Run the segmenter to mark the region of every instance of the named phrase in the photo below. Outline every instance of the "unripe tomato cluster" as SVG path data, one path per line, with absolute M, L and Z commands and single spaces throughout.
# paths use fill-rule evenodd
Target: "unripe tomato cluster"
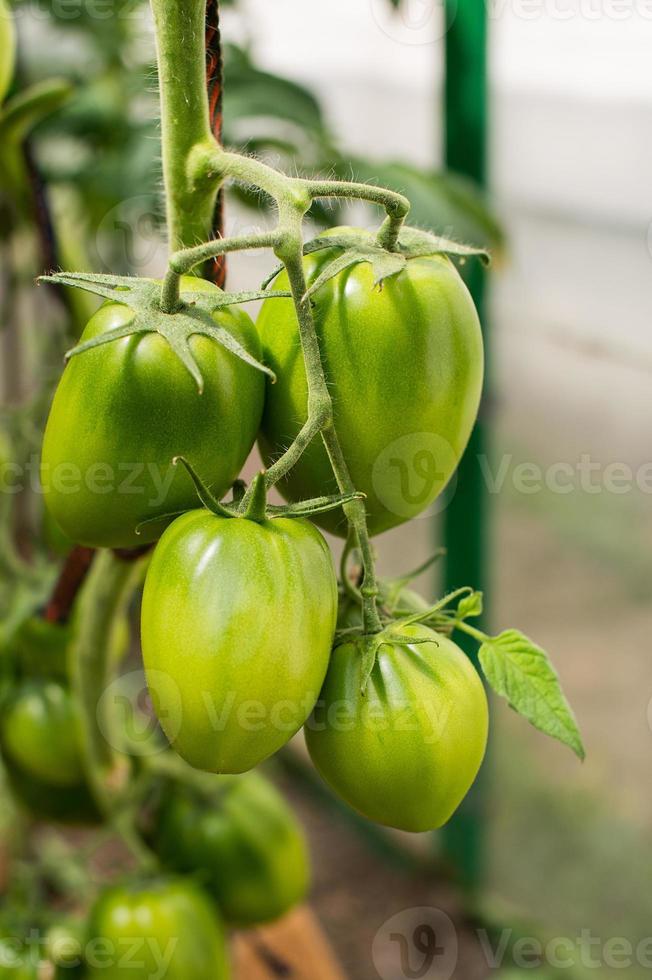
M 188 472 L 172 468 L 173 457 L 184 456 L 218 499 L 235 480 L 257 437 L 265 462 L 270 464 L 291 445 L 308 416 L 308 389 L 295 309 L 290 299 L 266 299 L 255 326 L 245 313 L 220 309 L 214 316 L 251 354 L 273 368 L 277 381 L 268 384 L 261 373 L 203 335 L 190 341 L 206 383 L 201 395 L 171 348 L 156 334 L 129 336 L 78 355 L 66 367 L 51 410 L 43 450 L 43 480 L 48 505 L 61 528 L 74 539 L 91 546 L 129 547 L 158 538 L 145 583 L 142 616 L 142 645 L 148 683 L 160 723 L 176 751 L 194 768 L 221 774 L 244 773 L 280 749 L 304 725 L 312 759 L 328 783 L 361 813 L 383 824 L 408 830 L 434 829 L 447 820 L 471 786 L 481 762 L 488 732 L 485 692 L 471 663 L 451 640 L 417 624 L 394 634 L 390 623 L 378 639 L 371 668 L 363 668 L 367 640 L 354 631 L 334 646 L 338 615 L 337 582 L 329 547 L 315 525 L 342 536 L 348 525 L 341 509 L 306 520 L 275 514 L 216 513 L 200 508 Z M 437 254 L 408 259 L 403 270 L 375 287 L 372 267 L 361 262 L 327 281 L 314 295 L 314 317 L 326 378 L 333 401 L 335 429 L 356 490 L 364 494 L 370 534 L 375 535 L 424 513 L 448 482 L 467 443 L 477 412 L 484 373 L 481 329 L 471 297 L 450 259 Z M 317 437 L 278 488 L 290 503 L 338 492 L 325 448 Z M 111 302 L 91 319 L 83 340 L 129 321 L 129 308 Z M 305 276 L 311 284 L 337 252 L 335 246 L 305 258 Z M 64 486 L 60 478 L 62 468 L 77 477 Z M 275 286 L 288 287 L 283 273 Z

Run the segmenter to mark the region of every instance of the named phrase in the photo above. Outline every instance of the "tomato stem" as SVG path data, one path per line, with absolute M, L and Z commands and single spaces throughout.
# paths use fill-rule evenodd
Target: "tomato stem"
M 119 748 L 123 743 L 122 718 L 116 716 L 117 697 L 106 697 L 116 664 L 115 647 L 115 626 L 126 614 L 132 599 L 143 578 L 147 560 L 123 561 L 107 550 L 97 554 L 78 599 L 74 615 L 72 647 L 70 659 L 73 689 L 82 708 L 82 742 L 87 776 L 98 807 L 139 860 L 141 866 L 150 866 L 152 858 L 133 828 L 128 808 L 124 805 L 130 764 Z
M 161 108 L 163 169 L 165 186 L 168 235 L 173 248 L 191 245 L 210 236 L 220 182 L 202 182 L 194 180 L 189 165 L 199 147 L 215 145 L 211 130 L 206 82 L 205 49 L 205 26 L 206 0 L 150 0 L 155 22 Z
M 454 620 L 452 624 L 453 628 L 459 629 L 467 634 L 480 643 L 484 643 L 490 639 L 489 635 L 481 631 L 462 620 Z

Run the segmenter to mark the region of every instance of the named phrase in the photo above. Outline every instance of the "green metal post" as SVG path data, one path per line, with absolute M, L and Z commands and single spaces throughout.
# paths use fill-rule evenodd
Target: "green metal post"
M 485 0 L 447 0 L 447 30 L 445 38 L 446 71 L 445 78 L 445 154 L 447 169 L 467 175 L 482 185 L 486 180 L 487 112 L 487 21 Z M 455 492 L 444 514 L 444 541 L 447 551 L 444 575 L 446 591 L 465 585 L 487 590 L 487 566 L 488 497 L 478 459 L 487 449 L 487 424 L 482 412 L 459 468 Z M 471 891 L 476 890 L 481 882 L 484 864 L 485 816 L 485 767 L 473 789 L 454 818 L 442 832 L 443 855 L 463 885 Z M 467 282 L 479 310 L 487 341 L 485 306 L 485 276 L 478 262 L 468 269 Z M 472 655 L 475 646 L 459 633 L 456 640 Z

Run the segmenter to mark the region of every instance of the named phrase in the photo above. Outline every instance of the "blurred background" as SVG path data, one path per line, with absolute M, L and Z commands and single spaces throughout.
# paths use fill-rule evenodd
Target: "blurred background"
M 453 120 L 444 114 L 468 85 L 470 66 L 447 53 L 444 11 L 436 0 L 329 0 L 327 5 L 296 0 L 238 0 L 225 6 L 222 27 L 227 48 L 225 111 L 226 138 L 291 169 L 353 175 L 393 186 L 415 199 L 415 222 L 491 248 L 496 257 L 484 285 L 484 315 L 492 374 L 470 504 L 480 511 L 454 514 L 459 485 L 428 515 L 379 539 L 381 571 L 392 575 L 416 567 L 444 540 L 473 569 L 478 548 L 491 628 L 519 627 L 549 651 L 580 722 L 588 755 L 582 766 L 561 746 L 534 733 L 502 703 L 493 705 L 491 752 L 472 805 L 449 834 L 409 840 L 378 834 L 340 809 L 314 781 L 298 745 L 276 773 L 310 832 L 315 868 L 314 906 L 350 977 L 401 979 L 372 952 L 377 933 L 395 913 L 424 906 L 444 909 L 456 924 L 460 948 L 456 978 L 490 975 L 473 923 L 478 919 L 516 935 L 569 938 L 575 952 L 572 976 L 645 976 L 652 966 L 635 953 L 652 923 L 652 798 L 648 790 L 652 741 L 652 533 L 651 380 L 652 244 L 652 7 L 643 0 L 508 0 L 468 5 L 487 22 L 486 127 L 479 123 L 486 145 L 486 168 L 472 139 L 465 173 L 486 178 L 484 188 L 444 174 Z M 31 187 L 47 188 L 56 242 L 55 265 L 159 275 L 164 265 L 152 34 L 146 5 L 130 4 L 128 15 L 99 20 L 80 11 L 67 18 L 46 2 L 15 4 L 21 40 L 17 86 L 60 75 L 73 82 L 72 94 L 30 134 Z M 5 201 L 2 253 L 5 301 L 9 290 L 22 311 L 20 351 L 12 324 L 3 335 L 5 425 L 25 435 L 18 407 L 30 403 L 37 433 L 43 406 L 32 406 L 47 378 L 56 379 L 60 354 L 89 302 L 76 297 L 60 303 L 30 288 L 45 245 Z M 272 266 L 268 255 L 230 259 L 229 286 L 251 289 Z M 225 232 L 252 228 L 263 220 L 244 197 L 228 196 Z M 358 209 L 354 214 L 314 213 L 317 223 L 376 219 Z M 437 869 L 441 858 L 453 878 L 463 864 L 470 898 Z M 586 929 L 599 940 L 591 960 L 576 953 Z M 435 595 L 446 572 L 421 577 L 423 594 Z M 627 965 L 611 949 L 619 938 L 634 949 Z M 23 502 L 23 523 L 33 528 L 38 502 Z M 466 21 L 466 0 L 451 12 Z M 446 968 L 418 976 L 451 976 Z

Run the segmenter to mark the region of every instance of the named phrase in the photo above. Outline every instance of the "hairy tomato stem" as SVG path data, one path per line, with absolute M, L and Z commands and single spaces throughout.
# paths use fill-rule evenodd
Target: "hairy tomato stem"
M 324 372 L 310 299 L 306 297 L 307 285 L 304 273 L 300 231 L 303 214 L 297 212 L 296 220 L 299 232 L 298 241 L 290 239 L 291 246 L 276 252 L 285 264 L 297 314 L 308 385 L 308 418 L 323 420 L 320 431 L 341 494 L 354 493 L 356 489 L 352 479 L 337 436 L 333 419 L 333 407 Z M 376 603 L 378 592 L 374 561 L 368 531 L 364 501 L 356 498 L 343 506 L 350 525 L 356 536 L 361 551 L 364 573 L 361 590 L 363 606 L 363 625 L 365 633 L 375 633 L 383 629 Z
M 211 131 L 206 83 L 205 50 L 205 26 L 206 0 L 151 0 L 155 23 L 161 107 L 163 168 L 165 187 L 168 235 L 173 248 L 187 247 L 210 238 L 219 185 L 219 181 L 199 182 L 190 165 L 200 147 L 213 147 L 215 140 Z

